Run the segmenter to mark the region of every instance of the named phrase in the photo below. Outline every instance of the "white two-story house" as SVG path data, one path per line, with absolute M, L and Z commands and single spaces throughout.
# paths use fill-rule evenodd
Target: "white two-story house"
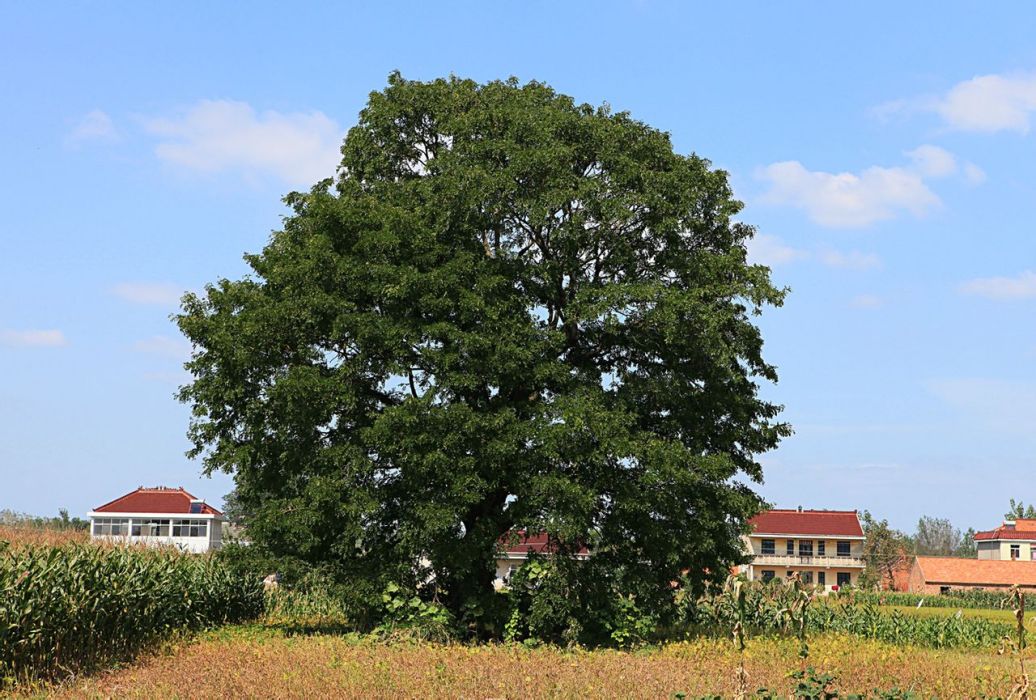
M 160 487 L 150 488 L 143 487 L 96 508 L 88 514 L 91 524 L 91 539 L 137 544 L 174 546 L 185 551 L 200 553 L 220 548 L 222 541 L 222 526 L 224 518 L 221 512 L 181 488 Z
M 855 585 L 864 567 L 863 554 L 864 534 L 856 511 L 806 510 L 800 508 L 793 510 L 776 509 L 763 512 L 750 520 L 752 532 L 744 539 L 752 561 L 742 569 L 750 580 L 770 580 L 790 577 L 797 572 L 803 582 L 822 586 L 831 591 L 849 585 Z

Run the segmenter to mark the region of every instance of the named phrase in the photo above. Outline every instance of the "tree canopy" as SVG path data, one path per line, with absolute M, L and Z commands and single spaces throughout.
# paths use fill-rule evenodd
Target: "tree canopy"
M 1012 497 L 1009 509 L 1004 516 L 1005 520 L 1028 519 L 1036 519 L 1036 508 L 1032 504 L 1026 505 L 1020 500 L 1016 502 Z
M 668 135 L 621 113 L 578 103 L 538 82 L 407 81 L 395 73 L 384 91 L 374 92 L 344 142 L 338 175 L 285 198 L 292 212 L 261 253 L 245 256 L 253 272 L 239 280 L 221 279 L 185 301 L 177 323 L 195 347 L 180 399 L 194 407 L 189 435 L 206 468 L 234 473 L 239 505 L 250 514 L 249 537 L 270 550 L 311 563 L 354 588 L 375 591 L 389 582 L 410 585 L 444 603 L 459 618 L 476 616 L 492 594 L 493 560 L 501 538 L 516 530 L 545 531 L 560 555 L 587 546 L 591 558 L 572 566 L 553 558 L 574 607 L 605 590 L 632 595 L 646 609 L 672 598 L 672 582 L 682 577 L 696 590 L 742 557 L 739 536 L 762 502 L 747 484 L 763 477 L 757 458 L 790 432 L 776 405 L 759 397 L 760 383 L 777 381 L 776 372 L 762 357 L 763 340 L 752 316 L 784 299 L 764 267 L 747 263 L 746 244 L 754 229 L 741 221 L 726 174 L 699 156 L 676 154 Z

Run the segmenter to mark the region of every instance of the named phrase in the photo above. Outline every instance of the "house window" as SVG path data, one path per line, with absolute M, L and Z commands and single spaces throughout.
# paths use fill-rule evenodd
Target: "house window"
M 813 584 L 813 572 L 809 571 L 801 571 L 800 574 L 801 581 L 806 584 Z
M 124 536 L 129 535 L 130 530 L 129 527 L 130 519 L 110 519 L 110 536 Z
M 817 581 L 819 585 L 826 586 L 826 572 L 820 570 L 817 574 Z
M 170 520 L 151 519 L 140 521 L 140 535 L 148 537 L 168 537 L 170 528 Z
M 848 572 L 836 572 L 836 578 L 837 584 L 840 589 L 846 586 L 851 586 L 851 574 Z
M 131 525 L 130 534 L 135 537 L 138 537 L 142 535 L 142 522 L 138 520 L 134 520 Z
M 793 556 L 795 552 L 794 541 L 792 540 L 786 540 L 786 554 L 789 556 Z
M 1020 558 L 1020 544 L 1010 544 L 1010 557 L 1012 560 L 1016 560 Z
M 940 586 L 940 595 L 944 595 L 949 594 L 951 589 L 950 586 Z
M 205 537 L 207 533 L 206 521 L 202 520 L 190 520 L 183 519 L 172 521 L 172 537 Z
M 763 539 L 761 542 L 761 554 L 768 555 L 775 555 L 775 540 L 771 539 Z
M 817 556 L 826 556 L 826 551 L 825 553 L 826 545 L 826 540 L 818 540 L 817 543 Z
M 811 557 L 813 554 L 813 540 L 799 540 L 798 552 L 800 557 Z
M 104 529 L 108 522 L 104 519 L 98 518 L 93 521 L 93 536 L 100 536 L 105 534 Z
M 775 576 L 775 571 L 771 570 L 762 570 L 761 573 L 761 580 L 764 582 L 770 582 L 774 580 Z
M 837 545 L 837 556 L 842 557 L 850 557 L 850 541 L 838 541 L 836 547 Z

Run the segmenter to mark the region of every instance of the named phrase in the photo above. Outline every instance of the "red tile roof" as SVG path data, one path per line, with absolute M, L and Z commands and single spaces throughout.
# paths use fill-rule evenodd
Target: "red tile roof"
M 164 487 L 145 488 L 141 487 L 136 490 L 94 509 L 95 512 L 112 513 L 149 513 L 172 514 L 190 514 L 190 507 L 192 500 L 199 500 L 181 488 L 176 489 Z M 201 504 L 201 514 L 223 515 L 222 513 L 206 503 Z
M 999 527 L 989 531 L 983 531 L 975 533 L 974 540 L 1036 540 L 1036 520 L 1026 519 L 1019 519 L 1012 523 L 1005 523 Z
M 856 511 L 810 510 L 787 510 L 775 509 L 760 513 L 749 521 L 755 535 L 767 534 L 780 535 L 798 535 L 856 537 L 863 537 L 863 532 Z
M 915 566 L 919 567 L 924 580 L 927 584 L 962 584 L 976 586 L 1036 586 L 1036 562 L 1009 560 L 986 560 L 943 557 L 929 557 L 917 556 L 915 560 Z
M 551 552 L 557 546 L 551 542 L 547 533 L 543 532 L 528 535 L 523 531 L 517 531 L 517 540 L 509 536 L 505 536 L 500 539 L 501 550 L 505 553 L 511 555 L 527 555 L 532 552 L 539 553 Z M 581 555 L 588 554 L 588 549 L 582 546 L 576 554 Z

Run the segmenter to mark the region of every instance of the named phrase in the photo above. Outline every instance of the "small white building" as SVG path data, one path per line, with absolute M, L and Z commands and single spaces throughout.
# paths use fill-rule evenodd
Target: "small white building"
M 89 512 L 91 538 L 157 546 L 170 545 L 189 552 L 202 553 L 221 547 L 224 517 L 221 512 L 181 488 L 160 487 L 140 488 Z

